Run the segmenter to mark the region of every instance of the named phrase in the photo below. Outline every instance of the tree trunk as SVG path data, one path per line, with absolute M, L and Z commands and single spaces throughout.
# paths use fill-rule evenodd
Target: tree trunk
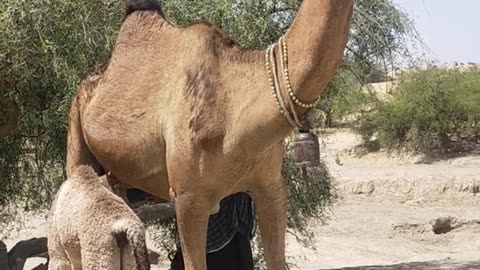
M 47 245 L 47 240 L 46 236 L 41 238 L 31 238 L 33 239 L 18 242 L 8 253 L 8 258 L 9 270 L 23 270 L 26 260 L 31 257 L 43 257 L 48 250 Z
M 329 111 L 325 113 L 325 126 L 328 128 L 332 128 L 333 126 L 333 113 L 330 109 Z
M 5 121 L 1 122 L 0 123 L 0 138 L 3 138 L 9 135 L 11 131 L 12 131 L 16 128 L 18 124 L 19 112 L 19 108 L 17 104 L 15 102 L 11 101 L 7 101 L 5 102 L 0 102 L 1 107 L 2 106 L 6 106 L 7 113 Z M 1 118 L 0 121 L 2 120 Z
M 171 203 L 161 203 L 159 204 L 149 205 L 145 205 L 134 209 L 135 212 L 143 222 L 154 221 L 152 220 L 173 218 L 175 216 L 175 212 L 173 207 Z

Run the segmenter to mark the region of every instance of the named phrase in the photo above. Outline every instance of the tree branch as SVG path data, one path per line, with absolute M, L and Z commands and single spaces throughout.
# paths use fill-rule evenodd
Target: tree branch
M 8 263 L 11 270 L 23 270 L 26 260 L 31 257 L 41 257 L 48 251 L 47 244 L 47 240 L 46 236 L 41 238 L 31 238 L 33 239 L 18 242 L 8 253 Z
M 172 203 L 168 202 L 170 203 L 163 203 L 151 205 L 144 205 L 134 209 L 135 212 L 143 222 L 154 221 L 152 220 L 163 219 L 167 219 L 175 217 L 175 212 Z

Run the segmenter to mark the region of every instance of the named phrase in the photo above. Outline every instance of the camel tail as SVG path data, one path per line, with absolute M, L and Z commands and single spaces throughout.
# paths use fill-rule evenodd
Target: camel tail
M 165 18 L 165 16 L 160 4 L 157 0 L 127 0 L 126 6 L 126 10 L 124 18 L 125 19 L 131 14 L 135 12 L 136 11 L 154 11 L 164 18 Z
M 150 264 L 148 258 L 148 252 L 146 244 L 145 233 L 144 227 L 137 222 L 129 219 L 120 219 L 114 223 L 112 230 L 118 246 L 122 251 L 122 265 L 125 266 L 126 264 L 126 258 L 132 254 L 124 254 L 126 245 L 127 246 L 128 244 L 133 252 L 133 256 L 135 260 L 136 270 L 150 270 Z M 127 268 L 122 267 L 123 270 Z

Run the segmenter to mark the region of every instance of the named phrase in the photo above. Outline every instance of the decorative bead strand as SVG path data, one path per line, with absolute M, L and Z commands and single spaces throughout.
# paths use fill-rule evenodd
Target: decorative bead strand
M 272 45 L 266 50 L 265 59 L 266 66 L 270 85 L 272 89 L 272 95 L 274 96 L 278 109 L 283 116 L 287 119 L 290 124 L 297 128 L 301 128 L 301 123 L 297 119 L 297 117 L 293 118 L 290 114 L 286 107 L 281 91 L 277 75 L 275 72 L 276 70 L 276 66 L 274 53 L 275 45 Z
M 277 105 L 277 109 L 283 114 L 285 113 L 285 110 L 280 103 L 280 101 L 275 89 L 275 87 L 272 70 L 271 68 L 270 57 L 269 55 L 271 50 L 273 49 L 273 45 L 266 50 L 265 56 L 265 60 L 266 66 L 269 82 L 271 88 L 272 94 L 275 99 L 276 105 Z
M 281 56 L 283 63 L 282 61 L 284 68 L 283 73 L 287 90 L 288 93 L 291 98 L 295 103 L 301 107 L 309 109 L 315 107 L 317 103 L 321 100 L 319 96 L 317 99 L 310 103 L 301 101 L 294 93 L 293 89 L 292 88 L 289 75 L 288 64 L 288 48 L 285 40 L 283 36 L 280 40 L 282 45 Z
M 299 126 L 301 126 L 301 122 L 298 116 L 295 104 L 289 94 L 287 94 L 285 99 L 284 100 L 286 99 L 291 111 L 291 113 L 296 123 L 298 123 Z M 286 64 L 284 60 L 280 61 L 280 70 L 285 70 L 286 68 Z M 284 83 L 286 86 L 286 82 L 284 79 Z

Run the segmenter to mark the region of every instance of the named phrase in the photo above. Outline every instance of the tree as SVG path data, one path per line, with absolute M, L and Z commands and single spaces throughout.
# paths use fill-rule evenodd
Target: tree
M 16 1 L 12 0 L 0 1 L 0 32 L 3 37 L 0 42 L 0 129 L 14 120 L 16 129 L 8 128 L 0 139 L 0 205 L 4 205 L 21 197 L 24 199 L 24 206 L 28 208 L 44 206 L 49 204 L 63 176 L 65 153 L 67 114 L 71 99 L 80 80 L 97 63 L 103 62 L 107 57 L 116 32 L 120 24 L 123 5 L 117 1 L 90 1 L 74 2 L 63 0 Z M 13 116 L 15 112 L 19 112 L 18 118 Z
M 355 112 L 361 112 L 366 103 L 377 102 L 375 96 L 360 91 L 361 86 L 368 83 L 388 80 L 388 73 L 409 62 L 416 63 L 416 47 L 422 44 L 410 18 L 389 0 L 358 0 L 355 7 L 350 37 L 345 58 L 345 64 L 328 86 L 323 99 L 318 108 L 326 114 L 327 126 L 333 125 L 334 120 L 339 121 L 345 116 Z
M 8 130 L 8 136 L 0 138 L 0 206 L 19 201 L 28 209 L 48 206 L 65 174 L 64 173 L 67 114 L 71 100 L 81 79 L 96 65 L 106 61 L 120 24 L 124 7 L 120 1 L 108 0 L 71 1 L 67 0 L 45 0 L 29 1 L 3 0 L 0 4 L 0 32 L 4 38 L 0 39 L 0 104 L 17 104 L 8 108 L 2 105 L 0 109 L 0 125 L 12 120 L 12 112 L 19 112 L 15 129 Z M 395 62 L 397 54 L 405 52 L 408 38 L 413 35 L 411 24 L 406 15 L 397 9 L 390 0 L 357 0 L 346 63 L 335 80 L 331 83 L 319 108 L 331 114 L 336 105 L 341 103 L 341 96 L 356 90 L 357 85 L 351 78 L 362 80 L 372 67 L 385 67 Z M 201 0 L 197 1 L 175 0 L 163 0 L 164 8 L 171 19 L 182 25 L 201 20 L 211 21 L 222 28 L 243 46 L 260 49 L 278 40 L 291 23 L 301 2 L 300 0 Z M 311 218 L 322 218 L 322 212 L 335 198 L 329 175 L 325 167 L 318 168 L 305 173 L 292 165 L 292 159 L 288 156 L 285 160 L 284 172 L 290 192 L 289 227 L 308 236 L 307 221 Z

